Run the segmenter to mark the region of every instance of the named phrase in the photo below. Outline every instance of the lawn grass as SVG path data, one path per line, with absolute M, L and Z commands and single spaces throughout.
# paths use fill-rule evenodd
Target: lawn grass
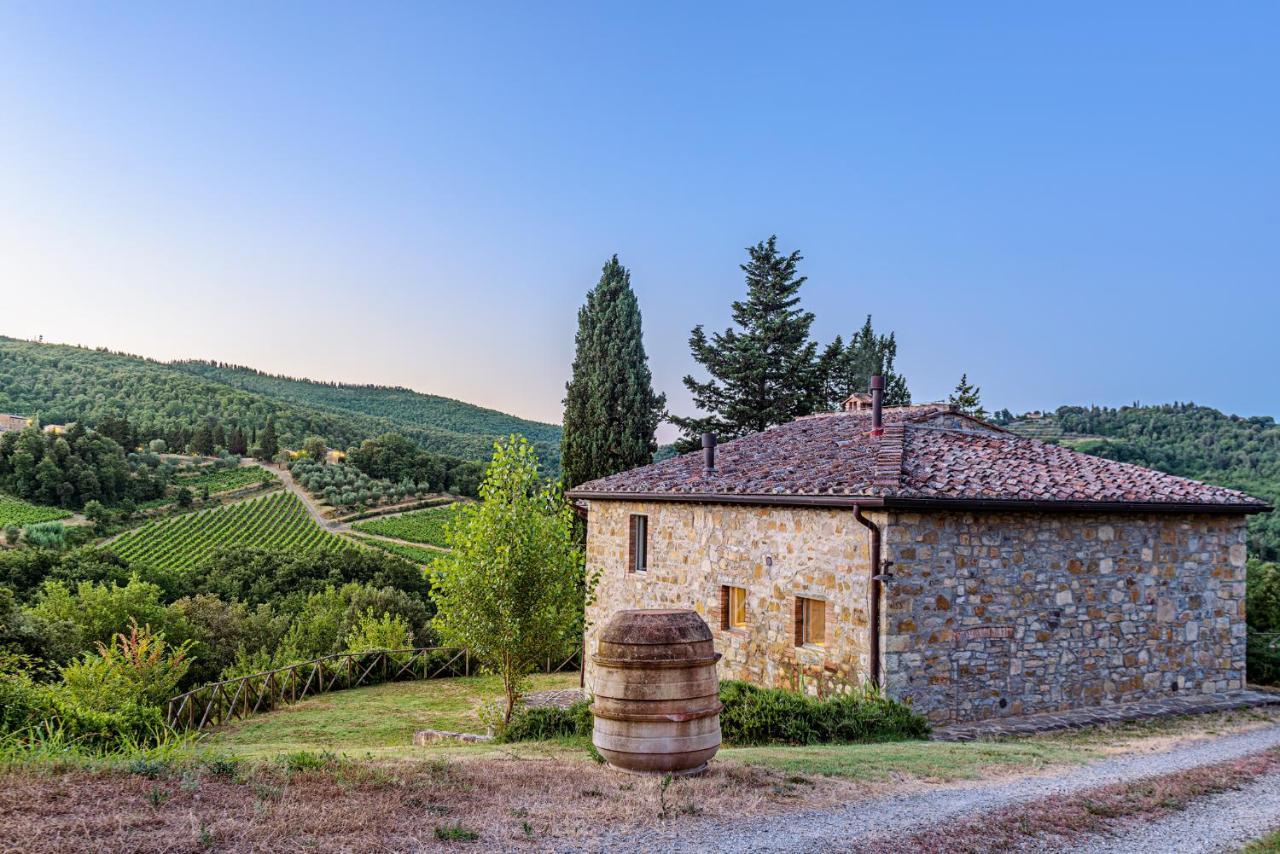
M 277 711 L 236 722 L 209 733 L 204 745 L 246 756 L 262 757 L 305 750 L 384 758 L 422 756 L 425 749 L 412 747 L 413 733 L 426 728 L 463 732 L 485 732 L 479 713 L 482 704 L 495 699 L 501 694 L 501 680 L 495 676 L 475 676 L 393 683 L 325 694 Z M 579 679 L 577 672 L 533 676 L 529 690 L 536 691 L 576 687 Z
M 1081 764 L 1099 756 L 1099 751 L 1082 746 L 1046 743 L 1032 738 L 997 742 L 962 742 L 907 741 L 871 744 L 722 748 L 717 759 L 764 767 L 792 774 L 836 777 L 857 781 L 876 781 L 892 779 L 903 775 L 921 779 L 944 781 L 981 778 L 992 767 L 1035 769 L 1055 764 Z

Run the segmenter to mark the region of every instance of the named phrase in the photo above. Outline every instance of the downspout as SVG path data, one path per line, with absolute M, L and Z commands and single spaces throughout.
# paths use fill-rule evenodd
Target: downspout
M 882 687 L 881 678 L 880 653 L 881 623 L 880 603 L 881 591 L 881 529 L 873 522 L 863 515 L 861 506 L 854 505 L 854 518 L 871 532 L 870 549 L 869 596 L 869 639 L 870 681 L 878 688 Z

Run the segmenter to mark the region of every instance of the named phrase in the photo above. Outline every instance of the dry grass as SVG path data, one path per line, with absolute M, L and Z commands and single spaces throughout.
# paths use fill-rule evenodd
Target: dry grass
M 62 771 L 44 774 L 9 774 L 0 779 L 0 848 L 32 852 L 77 851 L 405 851 L 446 847 L 473 839 L 485 848 L 540 848 L 587 843 L 603 831 L 624 831 L 654 824 L 689 821 L 698 816 L 723 818 L 787 810 L 802 800 L 805 807 L 836 805 L 849 797 L 848 784 L 725 764 L 698 778 L 673 780 L 664 790 L 661 779 L 624 775 L 597 764 L 551 758 L 517 758 L 515 754 L 505 759 L 441 759 L 408 763 L 356 763 L 328 758 L 319 768 L 291 772 L 285 764 L 258 765 L 233 781 L 204 767 L 179 768 L 156 779 L 120 771 Z M 312 753 L 294 767 L 320 764 Z
M 1181 810 L 1200 798 L 1239 788 L 1259 776 L 1280 768 L 1280 751 L 1272 750 L 1239 759 L 1122 784 L 1093 788 L 1067 796 L 1049 797 L 957 822 L 948 823 L 903 839 L 885 839 L 858 849 L 881 852 L 946 852 L 950 854 L 981 854 L 992 851 L 1013 850 L 1049 841 L 1060 845 L 1085 836 L 1106 832 L 1124 823 L 1153 819 Z

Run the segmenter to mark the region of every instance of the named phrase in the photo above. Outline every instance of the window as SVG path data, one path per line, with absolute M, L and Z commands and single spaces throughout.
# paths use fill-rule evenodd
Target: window
M 628 559 L 628 572 L 641 572 L 647 570 L 648 540 L 647 516 L 634 514 L 629 517 Z
M 825 642 L 826 602 L 821 600 L 797 596 L 795 610 L 795 642 L 797 646 L 806 645 L 823 646 Z
M 728 630 L 734 628 L 742 628 L 746 626 L 747 601 L 747 591 L 743 588 L 725 585 L 721 587 L 721 630 Z

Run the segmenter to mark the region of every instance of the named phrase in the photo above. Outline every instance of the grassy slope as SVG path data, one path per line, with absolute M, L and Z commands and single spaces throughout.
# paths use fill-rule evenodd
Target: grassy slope
M 412 748 L 413 732 L 428 728 L 467 732 L 484 732 L 484 725 L 479 715 L 482 703 L 498 699 L 502 684 L 497 676 L 475 676 L 388 684 L 326 694 L 279 711 L 232 723 L 209 736 L 209 747 L 231 750 L 240 754 L 260 756 L 299 750 L 342 752 L 354 755 L 398 756 L 421 755 L 423 748 Z M 530 691 L 576 687 L 579 680 L 577 672 L 533 676 Z
M 483 751 L 493 749 L 482 745 L 415 748 L 410 745 L 414 731 L 429 728 L 482 733 L 481 704 L 498 698 L 501 683 L 494 675 L 389 684 L 323 695 L 286 709 L 236 722 L 211 733 L 206 743 L 209 747 L 260 758 L 300 750 L 386 758 L 422 756 L 425 751 Z M 1100 746 L 1083 739 L 1047 738 L 953 744 L 925 741 L 804 747 L 723 748 L 718 757 L 744 764 L 764 766 L 785 773 L 823 775 L 858 780 L 887 780 L 901 775 L 932 780 L 976 779 L 992 767 L 1042 768 L 1048 765 L 1079 763 L 1100 755 Z M 531 691 L 577 687 L 577 673 L 533 676 Z M 585 750 L 572 754 L 588 762 Z
M 127 415 L 132 423 L 144 429 L 190 426 L 206 416 L 230 424 L 259 425 L 273 415 L 283 444 L 297 446 L 308 435 L 321 435 L 332 447 L 345 448 L 386 432 L 401 432 L 428 451 L 474 460 L 488 460 L 494 438 L 514 430 L 531 436 L 549 467 L 558 470 L 559 427 L 528 421 L 448 399 L 401 390 L 382 391 L 295 381 L 276 381 L 249 371 L 228 370 L 195 364 L 166 364 L 138 357 L 78 347 L 21 341 L 0 336 L 0 412 L 38 413 L 46 424 L 80 420 L 92 426 L 107 415 Z M 366 391 L 344 402 L 338 393 L 345 387 Z

